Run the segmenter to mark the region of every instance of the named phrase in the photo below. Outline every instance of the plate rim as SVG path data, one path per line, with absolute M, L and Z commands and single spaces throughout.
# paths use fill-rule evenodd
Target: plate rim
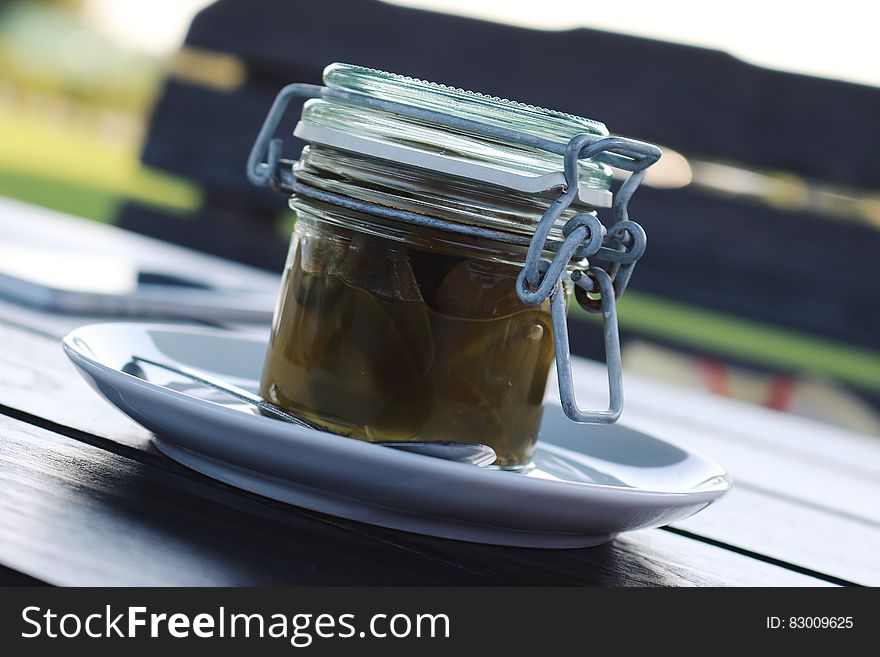
M 169 394 L 209 405 L 217 412 L 229 417 L 246 418 L 248 422 L 262 423 L 267 427 L 277 427 L 278 421 L 271 418 L 243 413 L 228 406 L 204 399 L 137 377 L 105 364 L 85 354 L 74 341 L 82 338 L 79 334 L 85 331 L 122 329 L 133 330 L 153 329 L 191 334 L 204 333 L 261 343 L 259 336 L 231 330 L 182 324 L 159 324 L 140 322 L 100 322 L 77 327 L 62 338 L 63 350 L 74 364 L 84 361 L 91 367 L 136 386 Z M 723 474 L 713 477 L 719 482 L 715 487 L 680 491 L 658 490 L 589 482 L 575 482 L 524 477 L 515 473 L 503 473 L 517 477 L 518 484 L 544 488 L 549 485 L 553 488 L 564 487 L 576 490 L 614 491 L 614 495 L 645 497 L 662 496 L 666 502 L 669 498 L 686 497 L 693 500 L 695 496 L 710 495 L 713 500 L 729 491 L 733 486 L 733 481 L 726 469 L 711 458 L 662 438 L 654 438 L 667 444 L 672 445 L 699 459 L 716 465 Z M 423 459 L 430 459 L 431 466 L 452 467 L 463 475 L 469 471 L 483 479 L 488 474 L 497 472 L 464 464 L 397 450 L 388 450 L 364 441 L 355 440 L 330 433 L 320 432 L 322 440 L 335 443 L 338 449 L 351 452 L 367 448 L 363 455 L 384 453 L 387 458 L 405 457 L 414 467 L 417 463 L 428 463 Z M 300 431 L 283 432 L 293 437 Z M 563 447 L 554 444 L 554 448 L 570 451 Z
M 655 439 L 684 450 L 687 454 L 716 466 L 721 474 L 714 477 L 715 484 L 708 488 L 677 491 L 650 489 L 589 482 L 575 482 L 526 477 L 513 473 L 503 473 L 399 450 L 393 450 L 329 433 L 320 432 L 325 445 L 320 446 L 327 452 L 341 452 L 354 459 L 369 459 L 379 456 L 401 468 L 415 468 L 429 464 L 434 471 L 448 469 L 449 473 L 457 478 L 478 479 L 478 483 L 488 481 L 487 476 L 503 475 L 493 481 L 498 490 L 514 488 L 519 493 L 524 485 L 536 492 L 567 493 L 580 496 L 588 491 L 602 498 L 603 502 L 619 503 L 623 499 L 637 498 L 639 504 L 650 506 L 685 506 L 674 502 L 711 503 L 731 490 L 734 484 L 730 474 L 720 464 L 700 453 L 660 438 Z M 244 413 L 224 405 L 136 377 L 100 361 L 88 345 L 88 333 L 108 331 L 144 331 L 148 329 L 187 334 L 206 334 L 260 343 L 265 340 L 257 335 L 233 330 L 185 324 L 170 324 L 139 322 L 103 322 L 89 324 L 75 328 L 62 338 L 64 352 L 82 374 L 95 369 L 112 379 L 157 393 L 183 398 L 202 405 L 209 405 L 216 414 L 251 423 L 263 423 L 265 430 L 278 429 L 278 421 L 271 418 Z M 293 448 L 304 439 L 298 427 L 286 427 L 284 432 L 272 431 L 283 440 L 291 440 Z M 185 449 L 174 439 L 162 438 Z M 316 443 L 309 443 L 309 449 L 315 449 Z M 562 446 L 552 445 L 556 448 L 568 450 Z M 87 348 L 94 356 L 84 352 Z M 209 452 L 203 456 L 213 457 Z

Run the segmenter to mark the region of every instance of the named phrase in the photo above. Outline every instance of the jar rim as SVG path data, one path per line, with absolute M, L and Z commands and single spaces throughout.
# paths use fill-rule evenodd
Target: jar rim
M 565 145 L 573 136 L 586 133 L 602 136 L 609 134 L 604 125 L 589 119 L 364 67 L 335 63 L 325 69 L 324 79 L 328 89 L 337 93 L 323 95 L 306 102 L 294 134 L 307 141 L 437 172 L 441 174 L 533 194 L 558 194 L 566 185 L 562 153 L 531 144 L 525 137 L 533 137 Z M 601 162 L 584 159 L 578 162 L 578 198 L 581 203 L 594 207 L 609 207 L 611 203 L 612 168 Z M 363 96 L 420 109 L 426 109 L 455 118 L 511 131 L 512 137 L 488 136 L 462 124 L 452 127 L 429 118 L 409 116 L 359 100 Z
M 497 189 L 471 181 L 440 178 L 427 171 L 416 168 L 405 168 L 393 163 L 312 143 L 305 147 L 293 168 L 300 187 L 299 197 L 310 188 L 362 202 L 435 218 L 454 224 L 463 224 L 504 234 L 503 242 L 528 245 L 534 233 L 534 228 L 554 199 L 538 195 Z M 596 213 L 589 206 L 580 206 L 563 212 L 548 234 L 548 245 L 558 244 L 564 239 L 563 226 L 576 212 Z
M 439 229 L 387 220 L 375 216 L 337 207 L 314 199 L 294 195 L 289 200 L 289 207 L 298 215 L 294 230 L 301 225 L 301 220 L 322 223 L 400 243 L 426 251 L 452 253 L 474 259 L 511 265 L 519 269 L 524 264 L 528 249 L 526 245 L 484 238 L 464 237 L 455 233 Z M 565 266 L 566 280 L 569 272 L 587 266 L 586 259 L 574 259 Z

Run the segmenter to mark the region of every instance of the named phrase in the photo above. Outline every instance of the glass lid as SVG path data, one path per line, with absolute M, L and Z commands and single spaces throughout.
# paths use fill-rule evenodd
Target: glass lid
M 323 74 L 325 84 L 330 88 L 358 92 L 373 97 L 396 101 L 427 109 L 432 109 L 458 116 L 546 138 L 564 144 L 577 134 L 586 133 L 607 136 L 609 132 L 604 124 L 594 120 L 514 101 L 503 99 L 424 80 L 349 64 L 333 63 L 326 67 Z
M 539 148 L 425 121 L 328 95 L 305 103 L 296 134 L 310 141 L 443 172 L 529 192 L 557 189 L 564 184 L 562 156 Z M 575 135 L 585 133 L 607 136 L 609 131 L 602 123 L 582 117 L 359 66 L 335 63 L 324 69 L 324 81 L 329 89 L 359 93 L 375 98 L 433 110 L 565 144 Z M 579 164 L 580 201 L 598 207 L 610 205 L 611 168 L 603 164 L 583 159 Z

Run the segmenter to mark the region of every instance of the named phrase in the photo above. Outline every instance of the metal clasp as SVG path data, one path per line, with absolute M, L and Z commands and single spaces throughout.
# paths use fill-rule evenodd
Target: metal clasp
M 271 185 L 280 191 L 300 194 L 354 210 L 395 220 L 506 242 L 528 245 L 526 261 L 517 281 L 517 294 L 524 303 L 534 305 L 550 299 L 561 404 L 567 416 L 577 423 L 614 423 L 619 417 L 624 405 L 616 301 L 625 290 L 637 261 L 645 250 L 646 236 L 641 226 L 628 218 L 628 203 L 645 176 L 645 170 L 660 158 L 661 150 L 656 145 L 621 137 L 604 137 L 587 133 L 576 135 L 566 144 L 503 127 L 357 93 L 308 84 L 289 84 L 281 90 L 270 108 L 248 158 L 246 175 L 257 186 Z M 493 137 L 563 155 L 566 186 L 562 193 L 543 215 L 530 239 L 486 228 L 461 224 L 369 203 L 302 185 L 295 180 L 291 161 L 282 157 L 282 140 L 274 138 L 274 134 L 291 100 L 333 97 L 487 137 Z M 563 280 L 570 260 L 595 257 L 597 264 L 571 274 L 576 300 L 586 311 L 601 313 L 609 384 L 609 409 L 595 411 L 581 410 L 577 404 L 572 377 Z M 564 241 L 559 245 L 548 245 L 547 240 L 553 226 L 576 199 L 578 190 L 578 161 L 589 159 L 631 172 L 614 196 L 611 224 L 606 228 L 593 213 L 576 213 L 563 227 Z M 553 260 L 541 259 L 542 252 L 555 249 Z
M 614 423 L 620 417 L 623 405 L 622 370 L 616 308 L 616 300 L 624 292 L 636 263 L 645 250 L 647 238 L 641 226 L 628 218 L 628 202 L 644 178 L 645 170 L 659 159 L 661 152 L 658 146 L 630 139 L 582 134 L 570 139 L 564 153 L 564 171 L 567 185 L 562 194 L 547 210 L 536 227 L 523 268 L 517 280 L 517 294 L 524 303 L 535 304 L 550 298 L 555 340 L 557 372 L 561 404 L 567 416 L 575 422 L 590 423 Z M 574 271 L 575 299 L 587 312 L 601 312 L 609 386 L 609 406 L 607 410 L 585 411 L 578 406 L 572 380 L 565 298 L 562 281 L 568 263 L 575 257 L 588 258 L 595 255 L 602 266 L 591 266 L 585 271 Z M 594 215 L 581 212 L 568 220 L 563 229 L 564 240 L 551 262 L 541 258 L 551 229 L 575 199 L 578 181 L 577 162 L 583 158 L 593 159 L 631 172 L 618 191 L 612 208 L 613 220 L 607 231 Z

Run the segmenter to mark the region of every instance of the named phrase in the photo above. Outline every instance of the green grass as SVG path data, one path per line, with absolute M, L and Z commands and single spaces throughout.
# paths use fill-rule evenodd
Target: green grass
M 743 319 L 628 290 L 619 305 L 619 319 L 621 327 L 635 330 L 648 336 L 652 336 L 773 367 L 777 367 L 798 372 L 831 377 L 866 389 L 880 391 L 880 352 L 854 347 Z M 597 320 L 595 315 L 590 315 L 572 303 L 575 310 L 574 317 Z
M 185 180 L 143 166 L 138 159 L 139 145 L 129 140 L 113 140 L 72 125 L 51 122 L 19 113 L 0 111 L 0 132 L 3 141 L 0 150 L 0 194 L 12 197 L 101 221 L 111 220 L 119 203 L 127 198 L 158 205 L 171 210 L 185 211 L 197 208 L 201 202 L 201 193 L 197 186 Z
M 62 180 L 51 180 L 22 174 L 18 172 L 0 169 L 0 195 L 10 197 L 93 220 L 104 222 L 111 221 L 115 216 L 121 197 L 113 192 Z

